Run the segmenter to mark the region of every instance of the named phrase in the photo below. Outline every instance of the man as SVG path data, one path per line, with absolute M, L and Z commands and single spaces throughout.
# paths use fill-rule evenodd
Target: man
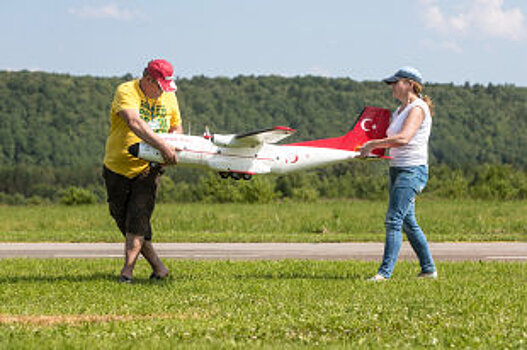
M 127 149 L 133 144 L 142 141 L 146 142 L 161 151 L 166 164 L 177 164 L 176 150 L 168 146 L 156 133 L 176 132 L 183 133 L 177 99 L 175 94 L 176 86 L 173 80 L 173 66 L 165 60 L 157 59 L 149 62 L 141 79 L 125 82 L 117 87 L 112 103 L 110 112 L 111 126 L 106 145 L 103 174 L 107 190 L 110 213 L 125 238 L 125 259 L 119 281 L 128 283 L 132 281 L 134 267 L 139 254 L 142 254 L 152 267 L 151 279 L 161 279 L 167 276 L 168 270 L 155 251 L 151 241 L 152 233 L 150 221 L 155 204 L 157 187 L 162 171 L 161 166 L 154 166 L 143 160 L 132 156 Z

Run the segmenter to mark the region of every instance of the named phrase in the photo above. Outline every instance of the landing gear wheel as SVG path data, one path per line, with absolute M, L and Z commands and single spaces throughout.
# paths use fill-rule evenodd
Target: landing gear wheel
M 230 174 L 227 172 L 219 172 L 220 177 L 224 179 L 228 178 Z
M 244 180 L 250 180 L 252 177 L 252 175 L 250 174 L 243 174 L 242 177 Z
M 242 178 L 242 174 L 238 173 L 231 173 L 231 177 L 235 180 L 240 180 Z

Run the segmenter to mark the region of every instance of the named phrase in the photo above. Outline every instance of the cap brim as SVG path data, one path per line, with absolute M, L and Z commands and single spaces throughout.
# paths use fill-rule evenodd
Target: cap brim
M 394 75 L 392 76 L 391 76 L 387 78 L 383 79 L 383 82 L 387 84 L 392 84 L 398 81 L 400 79 Z
M 156 81 L 158 81 L 159 85 L 164 92 L 173 92 L 177 90 L 177 87 L 174 81 L 172 80 L 160 79 Z

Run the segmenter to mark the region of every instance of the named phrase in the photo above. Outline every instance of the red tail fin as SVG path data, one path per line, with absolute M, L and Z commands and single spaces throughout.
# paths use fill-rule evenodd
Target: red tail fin
M 291 144 L 291 146 L 305 146 L 325 148 L 330 148 L 348 150 L 356 150 L 367 141 L 373 139 L 378 139 L 386 137 L 386 131 L 389 125 L 389 121 L 391 113 L 390 110 L 376 107 L 366 107 L 361 114 L 351 130 L 345 135 L 340 137 L 316 140 Z M 385 149 L 375 149 L 372 153 L 378 156 L 383 156 Z

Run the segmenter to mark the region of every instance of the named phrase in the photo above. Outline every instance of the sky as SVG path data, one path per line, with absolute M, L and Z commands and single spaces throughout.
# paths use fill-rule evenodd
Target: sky
M 527 87 L 527 0 L 379 0 L 365 1 L 343 0 L 55 0 L 1 0 L 4 4 L 0 13 L 0 71 L 26 70 L 105 77 L 131 74 L 138 77 L 150 59 L 165 58 L 174 65 L 176 78 L 190 78 L 194 76 L 221 77 L 276 75 L 289 77 L 310 75 L 330 77 L 345 77 L 360 81 L 378 81 L 394 73 L 399 67 L 409 65 L 418 68 L 427 82 L 435 83 L 508 84 Z

